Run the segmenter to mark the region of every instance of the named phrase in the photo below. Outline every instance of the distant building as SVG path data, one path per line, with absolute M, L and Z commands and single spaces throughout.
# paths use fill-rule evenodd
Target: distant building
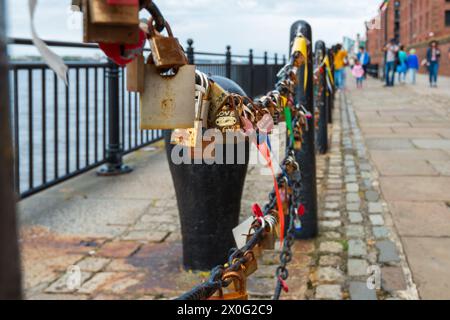
M 441 63 L 440 74 L 450 76 L 450 60 L 449 56 L 450 44 L 450 0 L 390 0 L 386 10 L 381 13 L 381 17 L 377 17 L 372 21 L 367 24 L 367 48 L 372 57 L 372 63 L 382 65 L 384 60 L 384 54 L 382 50 L 384 46 L 390 39 L 395 38 L 397 41 L 405 46 L 407 50 L 415 47 L 420 60 L 425 59 L 428 45 L 431 40 L 435 40 L 439 41 L 442 54 Z M 426 72 L 426 68 L 421 68 L 420 72 Z

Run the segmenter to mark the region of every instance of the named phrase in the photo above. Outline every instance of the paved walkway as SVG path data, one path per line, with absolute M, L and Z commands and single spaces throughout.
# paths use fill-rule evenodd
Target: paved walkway
M 369 79 L 364 90 L 351 89 L 348 95 L 349 104 L 355 110 L 371 159 L 379 174 L 379 184 L 387 206 L 384 208 L 391 213 L 394 226 L 400 237 L 421 298 L 426 299 L 450 299 L 450 113 L 450 78 L 441 78 L 439 89 L 428 88 L 426 77 L 420 76 L 417 86 L 404 85 L 393 88 L 383 88 L 381 82 Z
M 181 239 L 178 213 L 172 181 L 162 143 L 151 148 L 143 149 L 126 158 L 126 162 L 135 168 L 130 175 L 108 178 L 100 178 L 90 172 L 54 188 L 22 201 L 19 205 L 21 225 L 21 245 L 26 299 L 173 299 L 208 278 L 208 273 L 183 270 L 181 263 Z M 294 259 L 289 266 L 290 276 L 290 292 L 283 295 L 283 299 L 305 299 L 308 293 L 310 265 L 314 255 L 314 241 L 299 241 L 294 246 Z M 271 299 L 275 288 L 275 271 L 279 262 L 279 251 L 266 251 L 259 261 L 259 269 L 248 281 L 247 288 L 252 299 Z M 272 178 L 260 175 L 259 166 L 251 166 L 247 177 L 242 205 L 241 219 L 248 219 L 252 203 L 264 204 L 272 187 Z M 71 289 L 68 270 L 73 266 L 78 266 L 82 273 L 81 289 Z M 318 160 L 322 179 L 325 157 Z
M 136 169 L 129 175 L 111 178 L 98 178 L 93 171 L 20 203 L 22 257 L 26 297 L 30 299 L 168 299 L 176 297 L 207 277 L 208 273 L 199 273 L 183 270 L 181 266 L 181 241 L 177 207 L 166 158 L 160 144 L 153 149 L 146 148 L 125 159 Z M 357 98 L 352 91 L 347 100 L 343 94 L 338 100 L 334 115 L 335 122 L 331 129 L 331 153 L 317 158 L 317 170 L 320 223 L 320 236 L 315 240 L 295 242 L 294 259 L 289 266 L 289 294 L 283 294 L 283 299 L 417 299 L 417 294 L 403 250 L 382 197 L 377 174 L 371 164 L 354 111 Z M 260 258 L 258 271 L 248 280 L 248 290 L 252 299 L 271 299 L 275 284 L 274 272 L 278 263 L 279 251 L 266 251 Z M 260 175 L 258 167 L 251 167 L 247 177 L 242 205 L 241 219 L 248 218 L 249 209 L 254 202 L 264 203 L 267 193 L 272 187 L 270 177 Z M 67 269 L 74 264 L 82 270 L 82 288 L 74 289 L 68 287 Z M 368 290 L 367 283 L 369 266 L 375 267 L 371 272 L 381 273 L 382 279 L 379 290 Z

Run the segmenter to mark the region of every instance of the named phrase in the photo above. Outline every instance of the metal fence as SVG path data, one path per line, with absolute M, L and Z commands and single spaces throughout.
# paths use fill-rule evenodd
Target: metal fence
M 69 85 L 65 86 L 47 66 L 40 62 L 10 62 L 10 72 L 12 117 L 11 121 L 14 139 L 15 171 L 15 191 L 22 199 L 106 163 L 112 158 L 119 157 L 162 139 L 163 135 L 161 130 L 142 131 L 139 127 L 139 94 L 126 92 L 125 68 L 119 68 L 119 89 L 111 95 L 109 88 L 115 69 L 110 62 L 67 62 Z M 187 53 L 191 63 L 198 62 L 197 68 L 203 72 L 230 78 L 235 81 L 252 97 L 266 93 L 276 80 L 276 75 L 282 65 L 278 63 L 278 57 L 269 58 L 267 53 L 260 57 L 254 56 L 251 49 L 248 56 L 240 55 L 232 55 L 230 46 L 224 54 L 201 52 L 195 52 L 191 39 L 188 43 Z M 51 41 L 47 41 L 48 45 L 54 47 L 96 49 L 97 45 Z M 29 39 L 9 39 L 9 45 L 33 45 Z M 111 147 L 116 135 L 119 139 L 119 147 Z M 118 111 L 110 106 L 116 106 L 118 101 Z

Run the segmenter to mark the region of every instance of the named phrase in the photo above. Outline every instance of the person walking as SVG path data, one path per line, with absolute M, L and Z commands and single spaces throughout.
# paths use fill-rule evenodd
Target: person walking
M 357 58 L 360 62 L 364 71 L 364 78 L 368 77 L 367 76 L 367 73 L 368 67 L 371 61 L 370 55 L 369 54 L 366 50 L 365 47 L 361 46 L 357 55 Z
M 335 74 L 335 83 L 337 88 L 341 90 L 345 90 L 345 72 L 346 60 L 348 55 L 347 51 L 343 49 L 341 44 L 337 44 L 334 58 Z
M 386 82 L 385 86 L 390 87 L 394 86 L 395 72 L 395 71 L 397 56 L 399 49 L 398 45 L 396 43 L 395 39 L 391 39 L 389 43 L 384 47 L 384 51 L 386 52 L 386 57 L 385 74 Z
M 409 52 L 408 59 L 407 58 L 408 71 L 409 75 L 410 73 L 410 78 L 411 84 L 415 85 L 416 83 L 416 75 L 419 69 L 419 59 L 416 53 L 416 49 L 411 49 Z
M 439 69 L 439 65 L 441 54 L 438 43 L 438 42 L 434 40 L 430 42 L 429 47 L 427 51 L 427 64 L 429 72 L 429 75 L 430 87 L 437 87 L 437 82 Z
M 355 64 L 352 69 L 352 73 L 353 75 L 356 79 L 357 88 L 360 89 L 364 88 L 363 87 L 363 84 L 365 72 L 362 64 L 358 59 L 357 61 L 356 59 Z
M 408 66 L 407 64 L 408 56 L 405 50 L 403 45 L 401 45 L 399 50 L 398 53 L 398 63 L 397 68 L 398 76 L 398 80 L 400 84 L 404 84 L 406 81 L 406 74 Z

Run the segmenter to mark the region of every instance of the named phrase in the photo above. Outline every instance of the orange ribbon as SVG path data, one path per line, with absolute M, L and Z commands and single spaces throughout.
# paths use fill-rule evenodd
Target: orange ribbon
M 280 240 L 283 244 L 284 236 L 285 220 L 282 201 L 281 198 L 280 192 L 272 162 L 270 154 L 270 150 L 268 147 L 267 142 L 262 142 L 264 143 L 258 144 L 258 148 L 262 155 L 263 155 L 267 162 L 267 164 L 270 169 L 271 170 L 274 181 L 274 186 L 275 190 L 278 209 L 280 228 Z

